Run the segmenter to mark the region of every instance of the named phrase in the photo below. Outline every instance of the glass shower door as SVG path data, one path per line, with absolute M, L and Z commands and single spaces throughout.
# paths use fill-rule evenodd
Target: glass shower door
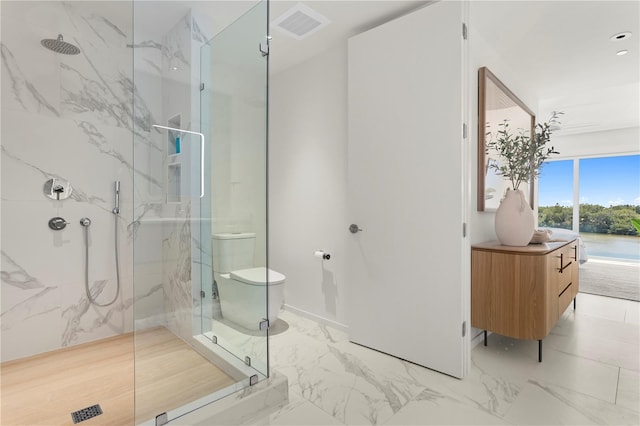
M 201 224 L 201 236 L 202 252 L 210 254 L 202 259 L 202 330 L 207 339 L 227 352 L 255 372 L 257 380 L 268 376 L 267 319 L 267 180 L 267 149 L 268 1 L 259 3 L 207 43 L 201 49 L 201 127 L 210 147 L 205 157 L 205 194 L 200 203 L 201 215 L 212 219 Z
M 222 230 L 216 226 L 224 222 L 224 232 L 244 232 L 254 235 L 251 266 L 266 267 L 266 61 L 258 47 L 267 35 L 267 1 L 260 3 L 223 30 L 210 42 L 204 43 L 201 30 L 212 22 L 199 10 L 188 8 L 188 2 L 158 2 L 134 1 L 134 17 L 152 16 L 161 10 L 174 16 L 176 23 L 165 28 L 137 32 L 134 39 L 134 76 L 136 91 L 134 109 L 143 128 L 134 138 L 134 197 L 135 219 L 130 231 L 134 234 L 135 346 L 135 424 L 152 424 L 170 422 L 267 377 L 266 331 L 255 328 L 240 330 L 234 323 L 219 321 L 224 328 L 214 327 L 220 306 L 214 297 L 212 235 Z M 242 302 L 242 306 L 256 306 L 253 316 L 266 318 L 266 285 L 253 295 L 252 304 Z M 224 181 L 217 180 L 216 167 L 229 171 Z M 223 207 L 217 205 L 222 198 L 229 203 Z

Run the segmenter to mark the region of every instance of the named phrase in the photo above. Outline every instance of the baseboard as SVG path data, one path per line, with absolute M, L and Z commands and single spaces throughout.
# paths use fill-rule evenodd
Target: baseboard
M 344 332 L 348 332 L 348 326 L 344 324 L 325 318 L 301 309 L 295 307 L 284 303 L 284 309 L 291 312 L 306 318 L 317 322 L 337 329 Z
M 481 330 L 477 335 L 471 338 L 470 345 L 470 349 L 472 349 L 478 345 L 483 342 L 484 338 L 484 332 Z M 493 334 L 490 332 L 488 332 L 488 335 Z
M 166 315 L 162 314 L 153 315 L 148 317 L 137 319 L 135 321 L 135 330 L 138 331 L 149 328 L 159 327 L 157 326 L 167 327 Z

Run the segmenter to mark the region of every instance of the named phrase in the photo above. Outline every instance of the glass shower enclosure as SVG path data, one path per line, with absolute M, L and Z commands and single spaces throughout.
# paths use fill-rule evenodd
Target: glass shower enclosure
M 210 25 L 206 11 L 193 7 L 173 27 L 153 41 L 163 46 L 159 51 L 141 47 L 154 45 L 150 40 L 137 40 L 135 68 L 141 88 L 135 112 L 147 110 L 148 131 L 134 138 L 135 156 L 138 173 L 134 176 L 137 237 L 134 246 L 135 292 L 139 301 L 135 322 L 136 422 L 142 423 L 154 418 L 170 421 L 233 392 L 255 384 L 268 376 L 267 322 L 267 287 L 246 285 L 232 277 L 236 267 L 267 267 L 266 174 L 268 4 L 266 0 L 256 4 L 219 32 Z M 139 2 L 140 11 L 160 6 Z
M 225 404 L 210 404 L 269 377 L 266 319 L 267 286 L 236 286 L 234 261 L 221 270 L 221 259 L 234 255 L 236 243 L 243 245 L 242 267 L 267 267 L 266 170 L 267 72 L 268 1 L 243 2 L 138 0 L 118 1 L 3 0 L 0 4 L 1 102 L 1 165 L 0 424 L 65 425 L 73 420 L 94 418 L 94 424 L 151 425 L 170 423 L 201 407 L 200 413 Z

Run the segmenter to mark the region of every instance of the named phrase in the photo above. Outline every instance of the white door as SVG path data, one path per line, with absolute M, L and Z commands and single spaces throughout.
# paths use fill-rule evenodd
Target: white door
M 464 373 L 464 340 L 462 333 L 464 307 L 465 252 L 468 248 L 462 233 L 465 202 L 462 138 L 463 101 L 463 70 L 462 5 L 458 1 L 437 3 L 349 39 L 349 124 L 348 167 L 350 220 L 363 230 L 350 235 L 348 247 L 349 265 L 349 333 L 351 341 L 453 376 L 462 377 Z

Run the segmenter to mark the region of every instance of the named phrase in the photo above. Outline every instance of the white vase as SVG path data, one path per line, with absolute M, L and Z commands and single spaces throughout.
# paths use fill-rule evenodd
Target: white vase
M 525 246 L 529 244 L 534 232 L 534 221 L 533 212 L 522 191 L 507 189 L 505 196 L 501 201 L 500 205 L 497 210 L 495 218 L 495 229 L 498 240 L 504 245 L 513 246 Z

